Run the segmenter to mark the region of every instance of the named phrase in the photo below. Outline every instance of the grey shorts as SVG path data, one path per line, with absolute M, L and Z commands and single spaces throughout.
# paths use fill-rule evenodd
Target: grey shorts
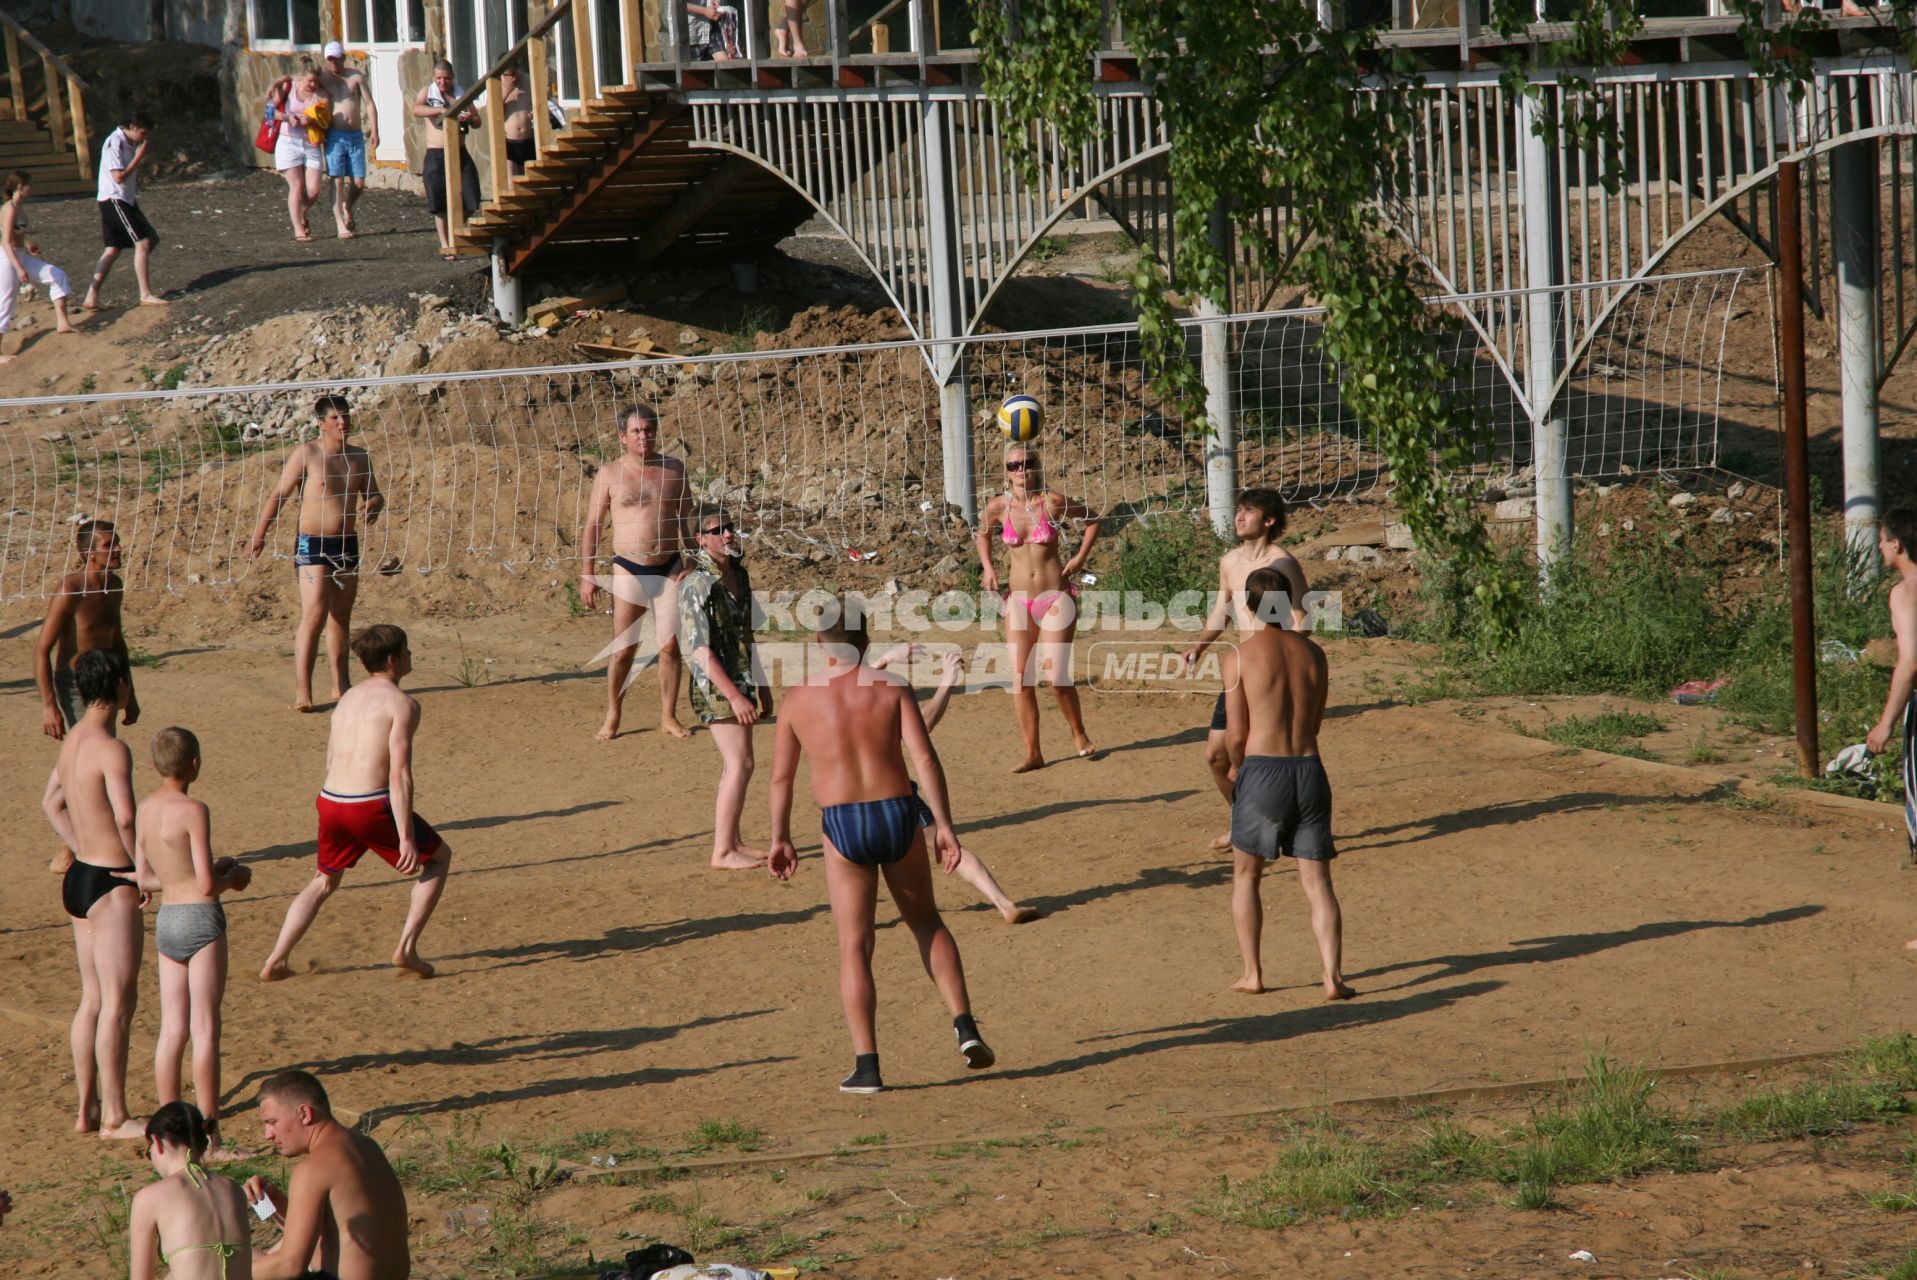
M 158 911 L 155 926 L 155 938 L 158 951 L 166 959 L 184 964 L 205 947 L 225 935 L 228 927 L 222 904 L 214 903 L 163 904 Z
M 1298 859 L 1329 860 L 1337 856 L 1331 830 L 1332 790 L 1320 757 L 1247 756 L 1239 766 L 1232 802 L 1231 839 L 1234 848 L 1271 861 L 1284 854 Z
M 70 670 L 57 670 L 52 674 L 57 706 L 66 729 L 72 729 L 85 714 L 86 704 L 79 694 L 76 675 Z

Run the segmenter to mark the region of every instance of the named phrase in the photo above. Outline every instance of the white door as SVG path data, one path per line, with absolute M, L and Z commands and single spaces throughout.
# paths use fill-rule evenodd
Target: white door
M 344 11 L 349 56 L 360 63 L 365 71 L 374 106 L 381 124 L 380 143 L 373 157 L 378 162 L 406 164 L 406 138 L 410 121 L 410 104 L 400 78 L 400 53 L 425 47 L 423 0 L 345 0 Z

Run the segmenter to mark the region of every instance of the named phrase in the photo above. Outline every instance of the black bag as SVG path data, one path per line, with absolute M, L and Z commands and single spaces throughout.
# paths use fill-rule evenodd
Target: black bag
M 676 1246 L 658 1242 L 643 1250 L 630 1252 L 626 1255 L 624 1271 L 605 1272 L 600 1280 L 650 1280 L 656 1273 L 678 1266 L 691 1264 L 696 1261 L 691 1254 Z

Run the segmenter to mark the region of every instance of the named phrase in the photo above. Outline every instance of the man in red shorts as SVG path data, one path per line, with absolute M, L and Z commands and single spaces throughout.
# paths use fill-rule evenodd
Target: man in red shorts
M 413 807 L 412 749 L 421 714 L 418 703 L 400 690 L 399 683 L 412 669 L 406 634 L 399 627 L 382 623 L 359 632 L 350 646 L 372 678 L 346 691 L 332 712 L 326 779 L 318 800 L 318 873 L 291 903 L 278 940 L 258 977 L 269 983 L 292 975 L 288 957 L 342 877 L 370 849 L 405 876 L 417 876 L 399 944 L 392 961 L 399 970 L 430 978 L 434 969 L 418 957 L 417 942 L 442 893 L 452 851 Z

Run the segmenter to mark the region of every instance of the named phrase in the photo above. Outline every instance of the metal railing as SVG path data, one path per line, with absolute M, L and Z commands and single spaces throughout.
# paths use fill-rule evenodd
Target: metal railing
M 0 10 L 0 43 L 4 48 L 4 67 L 13 120 L 42 121 L 57 151 L 72 151 L 80 176 L 90 178 L 93 174 L 84 102 L 85 81 L 63 60 L 4 10 Z M 28 68 L 37 65 L 40 74 L 36 94 L 28 84 Z M 23 45 L 34 57 L 23 56 Z

